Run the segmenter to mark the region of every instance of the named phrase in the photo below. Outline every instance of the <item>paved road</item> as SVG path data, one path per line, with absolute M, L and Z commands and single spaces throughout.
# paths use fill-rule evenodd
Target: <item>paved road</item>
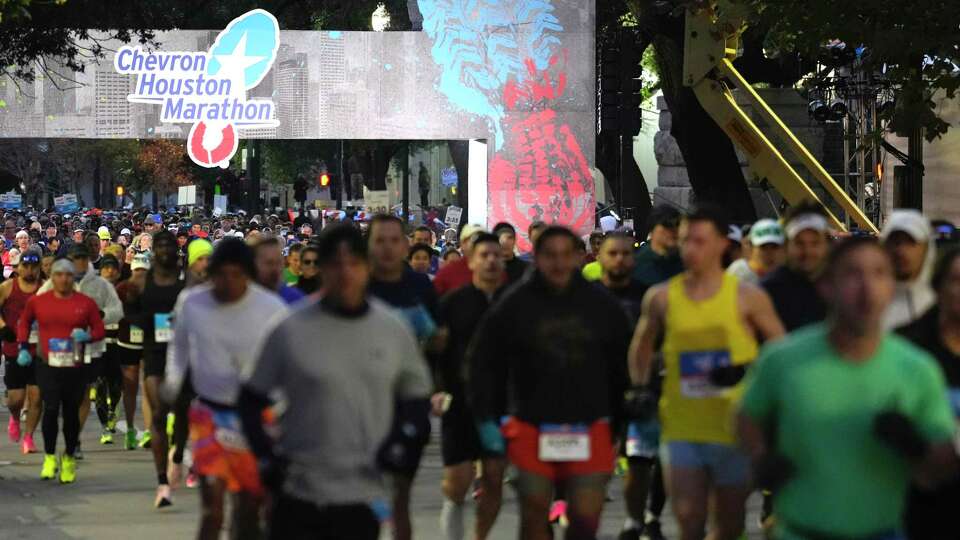
M 98 444 L 99 423 L 93 414 L 81 437 L 86 459 L 80 463 L 77 484 L 66 486 L 38 480 L 42 455 L 22 456 L 8 440 L 5 433 L 8 417 L 5 406 L 0 414 L 2 432 L 0 439 L 0 539 L 20 539 L 53 540 L 87 538 L 102 540 L 126 539 L 147 540 L 164 540 L 193 538 L 198 520 L 198 499 L 196 490 L 182 489 L 176 492 L 174 506 L 159 512 L 152 507 L 155 485 L 151 455 L 145 450 L 124 451 L 118 445 L 102 446 Z M 418 539 L 441 540 L 437 522 L 442 502 L 439 492 L 441 465 L 438 445 L 434 442 L 428 449 L 414 490 L 415 531 Z M 517 516 L 516 501 L 511 490 L 505 490 L 506 500 L 492 537 L 499 539 L 516 538 Z M 603 520 L 602 539 L 614 539 L 625 516 L 617 482 L 610 490 L 616 500 L 609 504 Z M 760 538 L 755 527 L 758 502 L 754 497 L 751 501 L 750 538 Z M 675 527 L 668 515 L 665 521 L 665 533 L 673 539 Z M 35 439 L 40 444 L 39 429 Z

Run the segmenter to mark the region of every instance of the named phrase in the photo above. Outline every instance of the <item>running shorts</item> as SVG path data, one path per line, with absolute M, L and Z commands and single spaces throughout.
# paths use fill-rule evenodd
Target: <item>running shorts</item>
M 602 474 L 612 474 L 616 457 L 610 424 L 605 420 L 598 420 L 588 426 L 585 431 L 589 439 L 589 455 L 587 459 L 574 461 L 545 461 L 541 459 L 541 427 L 510 417 L 503 426 L 502 431 L 507 443 L 507 456 L 510 462 L 522 472 L 537 475 L 555 482 L 579 476 Z
M 132 349 L 118 344 L 116 347 L 118 360 L 121 366 L 139 366 L 143 357 L 143 353 L 142 349 Z
M 660 455 L 661 461 L 665 468 L 669 467 L 699 469 L 705 469 L 715 484 L 722 487 L 743 486 L 750 484 L 751 468 L 748 456 L 737 447 L 723 444 L 682 441 L 668 441 L 661 444 Z
M 165 350 L 162 354 L 155 351 L 149 353 L 145 351 L 143 358 L 143 365 L 144 377 L 156 376 L 162 378 L 165 376 L 166 357 Z
M 455 396 L 448 411 L 441 418 L 441 429 L 442 457 L 444 466 L 451 466 L 466 462 L 471 462 L 486 458 L 496 458 L 501 456 L 484 450 L 480 441 L 475 419 L 469 408 L 465 403 L 465 397 Z
M 232 492 L 244 492 L 259 496 L 263 494 L 263 488 L 260 482 L 257 461 L 250 449 L 242 432 L 240 417 L 235 408 L 212 404 L 197 398 L 191 406 L 189 414 L 189 427 L 193 456 L 193 469 L 199 475 L 219 478 L 226 482 L 228 490 Z
M 17 362 L 16 356 L 5 356 L 4 386 L 9 390 L 22 390 L 28 385 L 33 386 L 37 385 L 35 364 L 41 360 L 35 357 L 32 363 L 27 366 L 20 366 Z

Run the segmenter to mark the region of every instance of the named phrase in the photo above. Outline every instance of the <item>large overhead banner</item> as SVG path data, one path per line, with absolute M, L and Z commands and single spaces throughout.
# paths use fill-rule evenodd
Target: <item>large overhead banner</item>
M 186 145 L 188 154 L 195 163 L 203 167 L 227 167 L 238 146 L 237 128 L 277 127 L 279 123 L 272 98 L 247 99 L 247 91 L 259 85 L 270 71 L 276 58 L 280 42 L 279 24 L 273 15 L 261 9 L 256 9 L 236 18 L 216 38 L 209 51 L 145 51 L 139 47 L 123 46 L 114 55 L 114 66 L 118 74 L 136 76 L 135 90 L 126 97 L 129 102 L 161 107 L 160 122 L 166 124 L 191 123 Z
M 470 220 L 480 208 L 488 225 L 506 219 L 523 231 L 532 220 L 563 223 L 586 235 L 594 226 L 594 183 L 588 167 L 594 160 L 596 104 L 594 1 L 585 0 L 417 0 L 423 20 L 423 32 L 274 31 L 275 20 L 259 9 L 237 18 L 226 30 L 157 32 L 160 49 L 148 52 L 132 44 L 104 41 L 104 47 L 118 52 L 72 76 L 80 85 L 62 91 L 40 78 L 20 94 L 13 83 L 0 80 L 0 97 L 8 106 L 0 109 L 0 137 L 184 138 L 195 162 L 203 166 L 221 166 L 232 156 L 238 138 L 282 139 L 485 140 L 487 186 L 470 193 Z

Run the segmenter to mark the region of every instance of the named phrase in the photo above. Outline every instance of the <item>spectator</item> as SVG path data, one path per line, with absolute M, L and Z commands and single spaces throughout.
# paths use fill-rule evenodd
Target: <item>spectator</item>
M 520 280 L 524 275 L 528 267 L 527 263 L 519 259 L 516 252 L 516 231 L 512 224 L 504 222 L 494 225 L 493 234 L 498 236 L 501 245 L 508 282 L 513 283 Z
M 483 231 L 482 225 L 468 224 L 460 232 L 460 245 L 463 255 L 462 259 L 446 264 L 437 274 L 433 281 L 438 297 L 468 284 L 472 281 L 472 274 L 468 264 L 471 252 L 473 235 Z
M 410 266 L 415 272 L 428 275 L 432 280 L 434 276 L 430 275 L 431 262 L 434 252 L 432 248 L 426 244 L 415 244 L 410 250 L 407 259 Z
M 770 274 L 783 264 L 785 256 L 784 247 L 785 240 L 782 229 L 778 223 L 771 219 L 762 219 L 755 223 L 750 229 L 750 239 L 751 249 L 749 259 L 740 259 L 731 264 L 727 271 L 743 281 L 758 285 L 761 279 Z

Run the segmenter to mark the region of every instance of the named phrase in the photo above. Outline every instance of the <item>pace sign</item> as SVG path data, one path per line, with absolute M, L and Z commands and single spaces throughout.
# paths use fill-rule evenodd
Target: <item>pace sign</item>
M 204 167 L 227 167 L 238 146 L 238 128 L 259 128 L 276 127 L 279 123 L 274 102 L 267 98 L 247 99 L 247 91 L 257 86 L 269 72 L 276 58 L 279 45 L 279 26 L 273 15 L 261 9 L 255 9 L 233 20 L 217 37 L 209 51 L 172 52 L 168 51 L 146 51 L 138 46 L 122 46 L 113 59 L 117 73 L 137 76 L 134 92 L 126 98 L 131 102 L 159 105 L 161 109 L 160 122 L 192 124 L 187 141 L 187 152 L 195 163 Z

